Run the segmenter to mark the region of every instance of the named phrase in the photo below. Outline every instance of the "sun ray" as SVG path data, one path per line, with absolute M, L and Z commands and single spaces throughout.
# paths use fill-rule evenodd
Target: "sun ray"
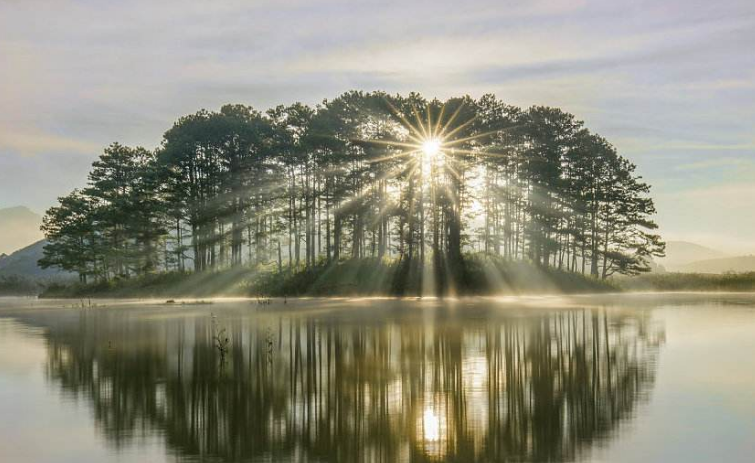
M 412 153 L 412 151 L 406 151 L 399 153 L 385 156 L 378 158 L 368 160 L 367 162 L 373 164 L 401 158 L 410 156 Z
M 457 107 L 457 108 L 452 114 L 452 115 L 444 125 L 442 129 L 440 130 L 439 135 L 442 138 L 447 138 L 448 136 L 446 133 L 446 131 L 451 125 L 454 122 L 458 115 L 464 107 L 464 102 Z
M 453 145 L 469 141 L 471 141 L 491 135 L 498 134 L 502 132 L 506 132 L 516 127 L 509 127 L 511 128 L 498 129 L 492 130 L 478 134 L 467 137 L 452 140 L 446 143 L 447 146 L 453 146 Z M 468 121 L 473 123 L 473 120 Z
M 461 154 L 465 154 L 474 156 L 475 155 L 479 154 L 479 152 L 477 151 L 464 149 L 456 148 L 451 148 L 452 155 Z
M 452 174 L 457 180 L 462 180 L 461 176 L 457 170 L 453 168 L 454 167 L 450 165 L 446 165 L 446 170 Z
M 440 129 L 440 125 L 444 115 L 446 106 L 444 103 L 441 107 L 438 118 L 434 127 L 433 132 L 437 138 L 442 138 Z
M 389 140 L 364 139 L 362 138 L 355 138 L 351 141 L 369 144 L 376 144 L 390 146 L 398 146 L 406 148 L 413 148 L 418 145 L 404 142 Z
M 455 194 L 451 191 L 447 184 L 445 184 L 441 186 L 442 190 L 445 191 L 446 196 L 454 206 L 458 205 L 457 199 Z
M 352 205 L 356 201 L 360 199 L 370 193 L 369 188 L 366 188 L 358 193 L 346 198 L 344 202 L 334 210 L 341 210 Z M 400 166 L 386 172 L 381 176 L 373 180 L 376 182 L 395 177 L 402 168 L 401 166 Z
M 505 153 L 485 151 L 481 151 L 475 152 L 464 150 L 457 150 L 460 152 L 465 152 L 468 154 L 476 154 L 483 157 L 491 157 L 506 158 L 512 160 L 524 160 L 528 158 L 518 155 Z
M 431 138 L 436 138 L 436 134 L 433 129 L 432 112 L 432 107 L 429 103 L 426 108 L 427 118 L 427 129 L 428 137 Z
M 408 134 L 411 139 L 420 144 L 423 136 L 408 120 L 391 102 L 386 99 L 385 101 L 395 116 L 402 122 L 405 129 L 409 130 L 410 133 Z M 412 136 L 411 132 L 413 132 L 417 136 Z
M 421 132 L 423 138 L 428 138 L 429 136 L 425 129 L 418 111 L 415 105 L 413 103 L 411 107 L 416 120 L 416 122 Z
M 478 117 L 479 116 L 474 116 L 467 121 L 460 125 L 450 132 L 446 134 L 443 135 L 444 138 L 450 138 L 454 136 L 454 135 L 465 128 L 469 125 L 473 123 Z
M 453 146 L 464 143 L 480 139 L 493 134 L 497 133 L 497 131 L 490 131 L 478 134 L 477 134 L 462 138 L 459 138 L 449 141 L 446 146 Z

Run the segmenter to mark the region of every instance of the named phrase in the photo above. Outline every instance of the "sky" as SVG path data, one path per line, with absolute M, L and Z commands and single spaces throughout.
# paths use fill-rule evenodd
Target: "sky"
M 177 117 L 204 109 L 217 109 L 225 103 L 246 103 L 260 110 L 297 101 L 314 104 L 350 89 L 419 92 L 428 97 L 493 94 L 517 106 L 550 105 L 572 112 L 592 130 L 609 139 L 651 185 L 661 234 L 667 240 L 688 240 L 736 254 L 755 253 L 755 0 L 532 0 L 402 1 L 318 0 L 114 1 L 98 0 L 0 0 L 0 208 L 24 204 L 39 214 L 55 203 L 57 197 L 85 184 L 89 165 L 111 141 L 154 148 Z

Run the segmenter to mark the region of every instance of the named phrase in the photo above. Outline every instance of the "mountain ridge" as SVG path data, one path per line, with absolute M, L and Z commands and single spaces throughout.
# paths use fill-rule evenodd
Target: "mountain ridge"
M 9 276 L 17 276 L 38 279 L 42 279 L 71 278 L 73 274 L 54 268 L 44 269 L 38 266 L 38 261 L 43 255 L 43 249 L 47 242 L 46 240 L 40 240 L 15 252 L 0 258 L 0 277 Z
M 714 273 L 718 274 L 730 272 L 738 273 L 749 272 L 755 272 L 755 256 L 751 255 L 739 256 L 702 260 L 689 263 L 680 267 L 679 271 L 687 273 Z
M 42 222 L 42 217 L 24 206 L 14 206 L 12 207 L 0 208 L 0 254 L 10 255 L 14 252 L 37 242 L 44 237 L 40 229 Z
M 666 257 L 657 259 L 656 263 L 662 266 L 668 271 L 677 271 L 684 266 L 699 261 L 715 259 L 733 257 L 722 251 L 692 242 L 688 241 L 668 241 L 666 244 Z

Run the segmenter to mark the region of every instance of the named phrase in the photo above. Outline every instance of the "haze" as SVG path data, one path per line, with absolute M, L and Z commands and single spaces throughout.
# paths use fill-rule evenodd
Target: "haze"
M 113 141 L 150 147 L 177 118 L 201 107 L 216 109 L 228 102 L 251 104 L 261 109 L 283 102 L 302 101 L 311 105 L 349 88 L 382 89 L 391 92 L 417 91 L 442 98 L 465 92 L 475 96 L 490 92 L 515 105 L 546 104 L 573 112 L 638 165 L 640 173 L 652 184 L 664 239 L 694 241 L 736 254 L 755 251 L 750 239 L 755 231 L 755 143 L 753 123 L 755 116 L 755 3 L 746 0 L 704 1 L 612 1 L 546 0 L 526 3 L 509 1 L 453 2 L 242 1 L 207 3 L 133 1 L 127 5 L 101 1 L 6 1 L 0 4 L 0 208 L 24 204 L 40 214 L 59 197 L 84 184 L 89 166 L 105 145 Z

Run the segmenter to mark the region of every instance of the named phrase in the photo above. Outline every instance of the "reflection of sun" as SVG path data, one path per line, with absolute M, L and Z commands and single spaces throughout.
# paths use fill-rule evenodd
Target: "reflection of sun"
M 439 459 L 443 457 L 447 451 L 448 441 L 448 418 L 445 412 L 445 408 L 442 401 L 440 402 L 428 403 L 422 410 L 422 415 L 418 417 L 417 421 L 419 444 L 422 448 L 425 454 L 433 459 Z
M 432 409 L 429 408 L 424 411 L 423 420 L 423 437 L 425 441 L 435 442 L 440 439 L 440 420 L 439 418 Z

